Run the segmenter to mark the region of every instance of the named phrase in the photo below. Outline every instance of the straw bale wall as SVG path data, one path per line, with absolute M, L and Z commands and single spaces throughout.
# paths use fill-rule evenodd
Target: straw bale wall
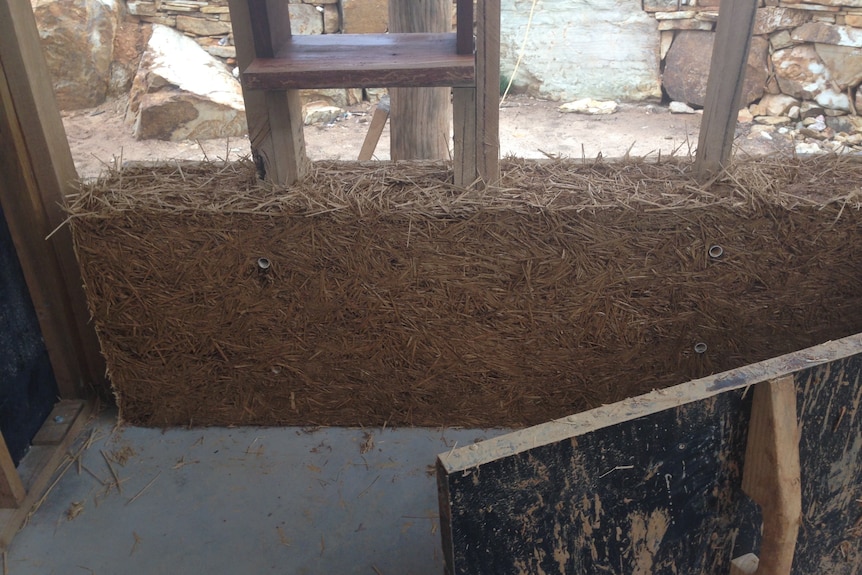
M 68 207 L 91 307 L 123 420 L 142 425 L 411 425 L 516 426 L 536 423 L 862 331 L 862 164 L 831 156 L 821 159 L 772 159 L 741 163 L 707 187 L 690 180 L 686 162 L 620 163 L 505 161 L 502 188 L 491 192 L 464 191 L 449 184 L 450 170 L 442 164 L 317 164 L 311 180 L 285 191 L 259 184 L 249 163 L 128 168 L 83 187 Z

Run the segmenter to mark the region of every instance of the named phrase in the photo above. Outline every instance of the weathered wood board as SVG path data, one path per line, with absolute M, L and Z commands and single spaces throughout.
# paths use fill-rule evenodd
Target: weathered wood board
M 750 385 L 789 375 L 794 377 L 801 430 L 802 500 L 803 519 L 792 569 L 794 574 L 828 573 L 849 575 L 862 572 L 862 421 L 859 410 L 862 393 L 862 335 L 858 335 L 558 420 L 439 455 L 438 464 L 442 532 L 448 574 L 563 573 L 635 573 L 640 574 L 729 573 L 731 559 L 758 550 L 761 519 L 757 506 L 740 491 L 751 403 Z

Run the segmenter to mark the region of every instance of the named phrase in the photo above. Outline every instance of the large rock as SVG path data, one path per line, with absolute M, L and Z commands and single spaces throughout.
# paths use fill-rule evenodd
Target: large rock
M 823 107 L 840 110 L 850 111 L 850 102 L 848 96 L 835 88 L 830 71 L 819 57 L 814 47 L 809 44 L 805 44 L 776 51 L 772 54 L 773 70 L 783 93 L 802 99 L 813 100 Z
M 342 0 L 341 10 L 342 14 L 341 28 L 344 33 L 356 34 L 369 33 L 380 33 L 388 31 L 388 0 Z
M 794 41 L 801 42 L 812 42 L 852 47 L 862 47 L 862 30 L 846 26 L 842 26 L 819 22 L 809 22 L 793 30 L 791 36 Z
M 105 101 L 108 90 L 115 34 L 119 18 L 119 9 L 113 0 L 33 0 L 32 5 L 59 108 L 68 110 L 94 107 Z
M 317 102 L 321 102 L 327 105 L 343 108 L 360 103 L 362 100 L 362 89 L 338 89 L 324 89 L 300 90 L 300 95 L 303 103 Z
M 544 0 L 537 5 L 525 47 L 527 56 L 521 62 L 513 84 L 516 89 L 549 99 L 571 101 L 587 97 L 633 101 L 656 99 L 661 97 L 659 75 L 659 36 L 656 21 L 643 11 L 640 0 L 597 0 L 590 2 L 589 18 L 585 17 L 583 11 L 573 10 L 571 0 Z M 522 44 L 532 1 L 516 0 L 502 5 L 501 64 L 503 83 L 512 75 Z
M 127 16 L 120 21 L 115 34 L 113 52 L 113 57 L 110 68 L 107 97 L 115 97 L 124 96 L 128 94 L 140 64 L 141 58 L 152 33 L 152 26 L 135 18 Z
M 759 103 L 762 110 L 769 116 L 787 116 L 792 108 L 800 106 L 800 101 L 792 97 L 785 94 L 766 94 L 761 99 Z
M 170 28 L 155 25 L 133 85 L 130 97 L 129 117 L 134 121 L 134 135 L 139 139 L 185 140 L 230 137 L 242 137 L 247 131 L 241 87 L 228 68 L 221 62 L 208 54 L 193 40 Z
M 715 32 L 684 31 L 678 33 L 667 55 L 665 62 L 665 70 L 662 78 L 663 86 L 671 100 L 676 100 L 699 106 L 704 104 Z M 768 73 L 767 67 L 768 41 L 762 37 L 753 37 L 747 64 L 740 107 L 745 106 L 758 99 L 763 95 Z
M 830 72 L 832 79 L 842 91 L 849 87 L 855 86 L 862 82 L 862 49 L 826 44 L 815 44 L 815 49 L 818 55 Z
M 805 10 L 801 10 L 776 6 L 766 6 L 757 9 L 754 27 L 753 34 L 758 35 L 771 33 L 777 30 L 792 28 L 804 24 L 810 17 Z
M 303 3 L 304 4 L 290 4 L 288 7 L 292 34 L 301 35 L 322 34 L 324 30 L 324 26 L 323 13 L 317 9 L 315 5 Z

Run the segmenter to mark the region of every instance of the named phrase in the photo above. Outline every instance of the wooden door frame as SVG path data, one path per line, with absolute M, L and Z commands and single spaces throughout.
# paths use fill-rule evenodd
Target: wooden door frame
M 36 442 L 16 470 L 4 440 L 0 435 L 0 549 L 7 545 L 65 455 L 66 450 L 88 415 L 91 404 L 81 401 L 97 386 L 104 385 L 105 367 L 87 305 L 69 228 L 65 225 L 64 198 L 72 189 L 77 176 L 55 98 L 30 2 L 26 0 L 0 0 L 0 200 L 45 343 L 62 402 L 57 405 L 42 429 L 48 438 Z

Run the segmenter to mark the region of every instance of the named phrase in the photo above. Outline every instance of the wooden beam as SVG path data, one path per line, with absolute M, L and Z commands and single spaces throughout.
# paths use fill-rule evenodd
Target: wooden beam
M 454 77 L 446 78 L 441 76 L 436 84 L 426 81 L 406 83 L 414 86 L 423 84 L 442 87 L 394 87 L 389 90 L 391 99 L 390 128 L 390 156 L 392 160 L 430 160 L 450 159 L 450 136 L 452 108 L 450 86 L 460 84 Z M 455 67 L 444 64 L 447 70 L 460 68 L 465 78 L 461 84 L 472 84 L 474 61 L 472 55 L 457 55 L 456 50 L 456 35 L 451 32 L 451 0 L 388 0 L 389 31 L 409 45 L 435 38 L 443 41 L 438 49 L 419 49 L 418 56 L 425 52 L 444 62 L 450 61 Z M 433 71 L 429 62 L 406 75 L 399 71 L 397 75 L 408 80 L 411 74 L 418 80 Z
M 758 384 L 754 390 L 741 488 L 761 507 L 763 521 L 762 540 L 755 575 L 790 575 L 802 514 L 802 498 L 796 387 L 793 376 L 784 377 Z M 731 570 L 732 575 L 748 573 L 738 562 Z
M 389 95 L 382 97 L 375 109 L 369 129 L 364 141 L 358 157 L 358 161 L 366 161 L 371 160 L 380 138 L 383 132 L 390 113 L 390 104 Z
M 457 11 L 456 16 L 457 50 L 457 54 L 466 54 L 470 55 L 474 54 L 475 47 L 474 38 L 474 17 L 473 0 L 457 0 L 456 6 Z
M 453 88 L 453 162 L 454 182 L 456 186 L 469 187 L 477 181 L 477 105 L 476 88 Z
M 474 85 L 474 59 L 472 54 L 456 55 L 456 35 L 452 33 L 422 34 L 394 34 L 314 35 L 292 37 L 273 58 L 259 58 L 252 61 L 241 77 L 246 88 L 257 90 L 281 90 L 305 88 L 416 87 Z
M 2 435 L 0 435 L 0 509 L 7 508 L 18 508 L 26 495 L 25 489 L 22 481 L 17 471 Z
M 77 176 L 57 106 L 30 3 L 25 0 L 0 0 L 0 199 L 37 314 L 61 396 L 68 398 L 82 397 L 88 393 L 93 385 L 104 385 L 105 367 L 94 328 L 89 323 L 90 316 L 68 226 L 62 225 L 66 218 L 62 205 Z
M 500 152 L 499 129 L 500 71 L 500 0 L 483 0 L 478 2 L 477 19 L 476 61 L 477 141 L 477 174 L 486 185 L 494 186 L 500 180 L 499 156 Z
M 704 110 L 696 155 L 695 170 L 698 177 L 704 180 L 712 177 L 728 164 L 730 158 L 753 29 L 758 0 L 722 0 L 708 79 Z
M 289 185 L 308 174 L 309 164 L 306 154 L 303 131 L 301 102 L 297 90 L 285 90 L 269 92 L 254 90 L 243 84 L 243 93 L 252 152 L 260 176 L 279 185 Z M 287 2 L 280 2 L 276 0 L 229 0 L 229 6 L 239 69 L 244 72 L 256 58 L 273 58 L 275 54 L 290 39 L 290 25 Z

